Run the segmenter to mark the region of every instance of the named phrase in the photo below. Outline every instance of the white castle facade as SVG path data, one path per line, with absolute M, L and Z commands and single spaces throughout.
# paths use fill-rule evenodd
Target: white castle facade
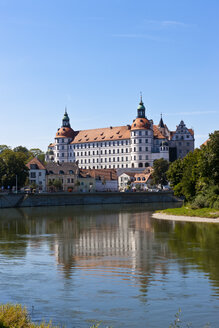
M 46 157 L 46 162 L 77 162 L 79 167 L 85 169 L 104 169 L 143 168 L 153 165 L 154 160 L 162 158 L 171 161 L 184 156 L 190 151 L 194 150 L 194 133 L 192 129 L 188 129 L 182 120 L 175 131 L 170 131 L 164 123 L 162 117 L 158 125 L 154 125 L 152 120 L 148 120 L 145 114 L 145 107 L 141 98 L 137 111 L 137 116 L 131 125 L 86 130 L 76 131 L 71 128 L 69 117 L 66 110 L 62 122 L 62 126 L 58 130 L 55 137 L 55 142 L 49 145 Z

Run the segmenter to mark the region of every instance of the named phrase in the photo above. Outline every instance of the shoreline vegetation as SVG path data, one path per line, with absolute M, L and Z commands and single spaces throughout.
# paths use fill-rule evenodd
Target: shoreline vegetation
M 47 324 L 45 322 L 39 323 L 41 324 L 36 324 L 32 322 L 27 310 L 25 306 L 23 306 L 20 304 L 11 304 L 7 303 L 9 304 L 0 304 L 0 328 L 60 328 L 60 326 L 54 326 L 51 321 Z M 183 322 L 181 319 L 181 310 L 180 308 L 176 314 L 175 313 L 175 318 L 173 322 L 169 325 L 169 328 L 183 328 L 184 326 Z M 101 321 L 94 324 L 89 328 L 101 328 Z M 202 328 L 208 327 L 210 328 L 210 327 L 209 323 Z M 190 323 L 185 326 L 190 327 L 191 325 Z M 107 328 L 111 328 L 113 327 L 109 327 Z
M 216 223 L 219 223 L 219 209 L 209 208 L 192 209 L 192 208 L 188 206 L 184 206 L 180 208 L 170 208 L 163 210 L 156 211 L 152 216 L 153 218 L 160 219 L 178 221 L 203 222 Z

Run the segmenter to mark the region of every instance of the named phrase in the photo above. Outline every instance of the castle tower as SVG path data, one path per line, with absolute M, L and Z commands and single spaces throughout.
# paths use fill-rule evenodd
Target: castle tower
M 153 164 L 151 157 L 151 153 L 153 141 L 153 124 L 146 118 L 145 113 L 145 107 L 141 96 L 139 105 L 137 109 L 137 118 L 133 122 L 131 128 L 131 168 L 143 168 L 149 166 Z

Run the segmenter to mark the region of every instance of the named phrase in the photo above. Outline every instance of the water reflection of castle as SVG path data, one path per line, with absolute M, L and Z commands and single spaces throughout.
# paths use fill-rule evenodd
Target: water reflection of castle
M 152 241 L 154 238 L 154 229 L 148 216 L 146 219 L 146 213 L 141 213 L 137 214 L 133 213 L 120 213 L 111 215 L 111 217 L 107 216 L 107 220 L 95 218 L 96 225 L 81 229 L 77 238 L 73 238 L 69 234 L 70 229 L 69 222 L 63 222 L 63 232 L 66 230 L 68 237 L 63 240 L 58 238 L 56 239 L 55 246 L 55 255 L 58 263 L 65 265 L 72 257 L 76 257 L 77 260 L 90 257 L 107 256 L 131 257 L 132 261 L 132 266 L 136 264 L 136 258 L 140 256 L 142 251 L 147 252 L 152 256 Z

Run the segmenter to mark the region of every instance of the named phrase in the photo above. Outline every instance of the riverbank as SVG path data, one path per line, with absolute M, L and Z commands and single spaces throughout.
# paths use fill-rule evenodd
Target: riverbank
M 53 193 L 31 194 L 0 194 L 0 208 L 32 207 L 49 206 L 83 205 L 112 204 L 130 204 L 139 203 L 176 202 L 180 201 L 174 196 L 173 192 L 166 191 L 164 192 L 137 192 L 133 193 L 109 192 L 87 193 Z
M 183 207 L 179 208 L 171 208 L 156 212 L 152 216 L 157 219 L 170 220 L 177 221 L 198 222 L 200 222 L 219 223 L 219 210 L 215 209 L 208 208 L 196 209 L 192 209 L 188 207 Z

